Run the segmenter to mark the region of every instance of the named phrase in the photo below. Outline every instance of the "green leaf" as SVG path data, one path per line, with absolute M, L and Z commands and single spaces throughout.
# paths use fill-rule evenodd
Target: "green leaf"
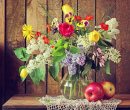
M 17 57 L 18 58 L 23 61 L 28 61 L 28 60 L 30 56 L 27 52 L 26 54 L 26 48 L 22 47 L 18 48 L 14 51 L 14 52 Z
M 41 98 L 39 97 L 35 98 L 35 100 L 37 101 Z
M 49 71 L 49 73 L 55 81 L 59 82 L 58 78 L 57 77 L 57 76 L 59 72 L 59 63 L 53 63 L 53 66 L 50 66 Z
M 113 46 L 110 42 L 103 40 L 108 46 Z
M 70 51 L 69 49 L 70 53 L 74 54 L 79 53 L 80 53 L 83 51 L 78 48 L 74 46 L 70 46 Z
M 41 6 L 45 12 L 51 22 L 53 20 L 48 12 L 42 4 L 38 1 L 37 1 Z
M 92 25 L 90 25 L 86 31 L 85 34 L 92 28 Z
M 40 79 L 35 72 L 34 70 L 32 73 L 29 73 L 30 77 L 34 83 L 38 85 L 40 81 Z
M 55 47 L 63 46 L 65 42 L 65 40 L 64 39 L 60 39 L 56 44 Z
M 54 41 L 55 40 L 50 40 L 49 42 L 50 46 Z
M 105 46 L 109 46 L 101 39 L 99 39 L 98 44 L 98 45 Z
M 46 69 L 45 67 L 43 68 L 37 68 L 34 70 L 40 80 L 45 81 L 45 77 Z
M 108 47 L 113 46 L 110 42 L 100 39 L 99 38 L 98 45 Z
M 52 55 L 59 56 L 63 55 L 65 53 L 65 49 L 64 46 L 61 46 L 57 48 L 52 54 Z
M 79 34 L 78 30 L 75 30 L 74 33 L 79 36 Z
M 64 48 L 67 49 L 68 47 L 69 42 L 67 42 L 64 44 Z
M 25 68 L 26 68 L 25 64 L 23 67 L 22 65 L 19 69 L 19 73 L 21 73 L 21 70 Z M 20 77 L 22 81 L 23 83 L 24 81 L 28 75 L 24 78 Z
M 66 58 L 66 54 L 64 53 L 63 55 L 59 56 L 54 56 L 53 63 L 60 62 L 64 59 Z
M 106 46 L 97 45 L 97 47 L 101 48 L 102 52 L 103 51 L 107 49 Z
M 110 70 L 110 61 L 109 60 L 105 62 L 105 67 L 101 67 L 107 72 L 105 73 L 111 75 Z
M 62 69 L 64 66 L 64 65 L 60 65 Z
M 92 66 L 92 62 L 88 62 L 87 66 L 82 73 L 82 75 L 86 75 L 86 73 L 90 70 Z

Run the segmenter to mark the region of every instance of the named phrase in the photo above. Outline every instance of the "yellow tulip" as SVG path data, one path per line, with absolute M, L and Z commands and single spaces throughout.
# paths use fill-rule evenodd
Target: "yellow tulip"
M 28 74 L 25 68 L 24 67 L 21 71 L 20 76 L 23 78 L 25 78 Z
M 71 11 L 72 15 L 74 12 L 72 8 L 73 7 L 71 7 L 67 4 L 62 6 L 62 10 L 64 14 L 69 14 Z
M 89 40 L 92 41 L 96 42 L 100 40 L 98 39 L 102 36 L 101 35 L 98 31 L 94 30 L 94 31 L 89 33 Z

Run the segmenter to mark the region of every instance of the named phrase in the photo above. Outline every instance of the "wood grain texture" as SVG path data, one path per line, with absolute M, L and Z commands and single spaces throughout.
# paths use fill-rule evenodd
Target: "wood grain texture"
M 14 0 L 7 0 L 6 3 L 6 35 L 5 44 L 6 42 L 5 49 L 5 89 L 5 101 L 10 98 L 13 94 L 20 93 L 24 93 L 25 91 L 25 87 L 20 78 L 19 71 L 19 67 L 25 64 L 23 62 L 16 58 L 16 57 L 13 51 L 17 48 L 25 45 L 25 44 L 22 32 L 22 26 L 25 22 L 25 0 L 19 1 L 21 0 L 15 0 L 15 3 Z
M 1 96 L 0 101 L 0 108 L 1 110 L 1 106 L 4 102 L 4 67 L 5 61 L 4 63 L 5 57 L 5 0 L 1 0 L 0 3 L 0 54 L 1 52 L 0 61 L 0 69 L 1 73 L 0 74 L 1 74 L 0 81 L 0 98 Z
M 108 0 L 104 2 L 104 0 L 96 0 L 96 25 L 99 25 L 100 23 L 100 21 L 106 10 L 112 6 L 114 6 L 111 10 L 107 11 L 109 12 L 107 13 L 102 21 L 103 22 L 105 22 L 110 19 L 106 17 L 109 16 L 112 18 L 114 18 L 116 13 L 115 9 L 116 1 L 117 0 Z M 100 83 L 105 80 L 108 81 L 112 82 L 115 86 L 116 84 L 116 69 L 115 69 L 116 67 L 114 63 L 112 61 L 110 64 L 110 69 L 111 75 L 105 74 L 107 73 L 103 70 L 99 70 L 101 71 L 97 72 L 96 77 L 96 81 Z M 114 41 L 113 39 L 112 43 L 114 46 L 115 48 L 116 43 L 115 39 Z
M 58 18 L 59 25 L 61 22 L 62 24 L 62 0 L 48 0 L 47 4 L 48 8 L 48 11 L 52 18 L 53 19 L 54 18 Z M 57 94 L 61 92 L 60 91 L 59 83 L 53 80 L 53 79 L 48 72 L 47 81 L 47 93 L 49 94 L 53 93 Z M 59 82 L 61 80 L 62 76 L 62 70 L 60 69 L 58 76 Z M 48 24 L 51 25 L 51 21 L 48 20 Z M 54 35 L 49 35 L 55 37 L 57 36 Z
M 3 105 L 3 109 L 6 110 L 10 108 L 10 109 L 15 108 L 15 110 L 18 110 L 18 108 L 23 108 L 23 110 L 26 108 L 40 108 L 38 109 L 42 108 L 46 108 L 46 107 L 45 105 L 41 105 L 39 101 L 33 100 L 37 97 L 42 97 L 46 95 L 47 94 L 26 94 L 22 95 L 16 95 L 10 98 L 10 100 L 9 100 Z M 130 94 L 117 94 L 113 97 L 115 98 L 123 100 L 122 101 L 117 107 L 118 108 L 129 108 L 130 110 Z M 52 94 L 50 96 L 54 97 L 58 95 L 56 95 Z M 61 94 L 57 94 L 59 95 Z
M 27 0 L 27 8 L 26 13 L 27 11 L 27 16 L 26 23 L 32 25 L 34 31 L 42 32 L 46 32 L 46 16 L 44 11 L 41 6 L 37 1 L 37 0 Z M 28 76 L 26 80 L 26 93 L 31 93 L 29 94 L 36 93 L 46 93 L 46 80 L 45 82 L 41 81 L 40 81 L 39 85 L 34 84 L 30 77 Z M 46 4 L 46 0 L 38 0 L 45 8 L 47 8 Z M 28 43 L 27 44 L 28 46 Z
M 117 0 L 116 3 L 117 3 L 116 6 L 117 12 L 116 16 L 117 20 L 119 23 L 119 28 L 120 32 L 117 36 L 116 47 L 121 53 L 121 61 L 118 65 L 117 63 L 116 70 L 116 85 L 117 93 L 130 93 L 130 85 L 129 87 L 130 81 L 129 71 L 130 67 L 130 45 L 129 40 L 130 42 L 130 36 L 129 38 L 130 34 L 130 10 L 129 3 L 130 5 L 130 0 Z
M 95 14 L 95 0 L 90 0 L 92 1 L 88 0 L 78 0 L 78 9 L 80 9 L 78 15 L 82 17 L 83 19 L 88 15 L 92 15 L 93 16 L 93 20 L 91 21 L 89 21 L 89 25 L 92 25 L 92 27 L 90 31 L 93 31 L 95 28 L 95 19 L 96 21 Z M 95 71 L 93 70 L 89 70 L 88 73 L 85 73 L 90 77 L 91 77 L 94 82 L 95 80 Z

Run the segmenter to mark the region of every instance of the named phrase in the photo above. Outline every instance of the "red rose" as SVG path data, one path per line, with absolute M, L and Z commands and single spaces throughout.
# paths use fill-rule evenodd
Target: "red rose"
M 59 30 L 62 35 L 67 37 L 71 37 L 74 32 L 74 27 L 68 23 L 61 23 L 59 26 Z

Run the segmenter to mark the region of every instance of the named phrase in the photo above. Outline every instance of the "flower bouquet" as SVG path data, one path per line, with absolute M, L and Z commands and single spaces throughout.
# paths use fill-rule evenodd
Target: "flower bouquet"
M 55 81 L 59 82 L 57 76 L 59 72 L 59 68 L 68 67 L 68 72 L 65 76 L 61 82 L 61 91 L 63 95 L 67 98 L 72 99 L 81 98 L 85 98 L 83 93 L 85 88 L 91 81 L 86 73 L 91 69 L 95 69 L 95 71 L 99 71 L 100 69 L 104 69 L 108 75 L 110 72 L 110 60 L 118 64 L 120 60 L 120 55 L 119 51 L 115 49 L 111 43 L 112 39 L 116 39 L 116 35 L 120 31 L 117 29 L 118 23 L 115 18 L 111 18 L 105 22 L 101 22 L 99 26 L 95 26 L 96 30 L 91 31 L 91 26 L 90 21 L 94 19 L 92 15 L 87 15 L 84 19 L 77 15 L 78 10 L 75 10 L 75 6 L 71 7 L 67 4 L 62 6 L 62 9 L 64 14 L 64 18 L 66 22 L 62 23 L 59 23 L 57 18 L 52 19 L 48 12 L 43 6 L 43 5 L 39 3 L 44 10 L 48 16 L 49 20 L 51 20 L 52 24 L 47 25 L 48 33 L 42 32 L 38 32 L 34 31 L 31 25 L 23 24 L 23 35 L 25 39 L 30 41 L 26 48 L 22 47 L 18 48 L 14 51 L 16 56 L 22 61 L 26 61 L 25 65 L 20 67 L 19 70 L 22 81 L 24 81 L 29 74 L 32 80 L 35 84 L 39 84 L 40 80 L 45 81 L 46 67 L 45 69 L 46 64 L 49 65 L 49 73 Z M 53 37 L 50 36 L 52 33 Z M 104 18 L 102 17 L 101 21 Z

